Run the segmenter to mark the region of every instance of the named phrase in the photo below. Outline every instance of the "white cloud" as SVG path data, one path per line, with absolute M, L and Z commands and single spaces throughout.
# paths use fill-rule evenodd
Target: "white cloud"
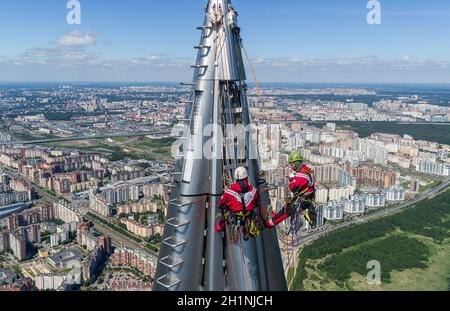
M 92 64 L 99 57 L 94 53 L 88 52 L 83 49 L 77 48 L 63 47 L 59 47 L 47 48 L 34 48 L 26 50 L 24 54 L 20 57 L 9 61 L 14 63 L 16 65 L 25 65 L 36 64 L 58 66 L 68 66 L 75 65 Z
M 385 59 L 374 56 L 359 57 L 353 56 L 351 57 L 321 58 L 292 58 L 288 57 L 276 58 L 259 58 L 252 60 L 255 70 L 257 76 L 260 81 L 271 82 L 374 82 L 417 83 L 425 82 L 428 83 L 448 83 L 450 80 L 450 61 L 444 60 L 419 60 L 406 56 L 395 59 Z
M 78 31 L 71 31 L 63 36 L 57 40 L 57 44 L 61 46 L 84 46 L 95 45 L 96 43 L 96 36 L 92 33 L 88 32 L 86 33 L 82 33 Z
M 92 65 L 99 60 L 99 56 L 95 53 L 88 51 L 88 47 L 96 44 L 96 36 L 90 32 L 84 33 L 77 31 L 71 31 L 61 37 L 55 42 L 50 42 L 50 47 L 37 47 L 28 49 L 19 57 L 12 59 L 4 59 L 3 62 L 4 63 L 20 66 L 33 65 L 42 65 L 66 67 L 69 66 Z
M 169 56 L 162 54 L 152 54 L 148 56 L 147 59 L 151 61 L 157 60 L 161 60 L 169 58 L 167 57 Z
M 91 33 L 84 33 L 72 31 L 45 47 L 37 47 L 26 50 L 23 54 L 16 58 L 0 57 L 0 80 L 9 80 L 18 75 L 34 77 L 35 80 L 90 80 L 94 81 L 105 80 L 126 81 L 133 80 L 137 81 L 190 80 L 193 75 L 189 65 L 194 61 L 192 57 L 177 57 L 165 54 L 149 53 L 144 56 L 111 59 L 93 50 L 91 46 L 96 43 L 96 36 Z M 258 80 L 270 82 L 423 82 L 450 82 L 450 61 L 440 60 L 416 60 L 409 56 L 405 56 L 389 60 L 370 55 L 329 58 L 313 58 L 291 57 L 269 58 L 260 57 L 252 60 Z M 107 46 L 109 41 L 104 41 Z
M 254 64 L 262 64 L 266 61 L 265 60 L 264 58 L 258 58 L 254 60 L 251 62 Z
M 402 61 L 406 61 L 407 62 L 411 60 L 412 59 L 408 56 L 403 56 L 402 59 Z
M 420 68 L 427 69 L 449 68 L 450 62 L 448 61 L 422 60 L 413 60 L 410 56 L 405 56 L 399 59 L 387 60 L 374 56 L 368 56 L 364 57 L 351 57 L 329 58 L 324 59 L 320 58 L 301 59 L 285 57 L 281 58 L 267 58 L 265 59 L 259 58 L 254 61 L 252 61 L 256 68 L 266 69 L 273 68 L 289 68 L 290 71 L 299 71 L 305 69 L 327 70 L 344 69 L 361 69 L 361 70 L 373 68 L 398 69 L 415 70 L 422 69 Z

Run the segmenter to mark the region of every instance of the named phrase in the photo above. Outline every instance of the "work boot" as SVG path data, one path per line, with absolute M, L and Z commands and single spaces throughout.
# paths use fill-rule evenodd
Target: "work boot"
M 316 211 L 309 211 L 309 209 L 305 215 L 305 217 L 308 221 L 312 229 L 314 229 L 316 227 L 317 221 L 317 216 L 315 212 Z

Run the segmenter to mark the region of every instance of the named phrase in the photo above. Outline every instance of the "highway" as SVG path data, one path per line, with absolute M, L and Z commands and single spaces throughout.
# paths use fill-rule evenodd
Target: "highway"
M 110 235 L 114 245 L 119 246 L 121 241 L 127 247 L 131 249 L 138 249 L 144 252 L 149 256 L 158 258 L 158 254 L 152 251 L 147 248 L 142 248 L 140 243 L 128 238 L 129 237 L 124 236 L 118 232 L 111 229 L 105 226 L 99 222 L 95 219 L 86 214 L 86 215 L 82 216 L 95 224 L 94 228 L 102 234 L 106 235 Z

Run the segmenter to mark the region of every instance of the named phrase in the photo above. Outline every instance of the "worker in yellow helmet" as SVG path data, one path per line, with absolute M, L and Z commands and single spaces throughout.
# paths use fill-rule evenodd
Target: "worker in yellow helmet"
M 290 203 L 296 205 L 300 208 L 300 213 L 304 216 L 313 228 L 316 224 L 315 201 L 315 194 L 316 190 L 315 181 L 315 175 L 313 170 L 309 166 L 304 163 L 304 159 L 299 152 L 294 152 L 289 155 L 288 161 L 291 168 L 294 172 L 289 179 L 289 187 L 293 195 Z
M 281 210 L 273 215 L 271 219 L 267 219 L 270 227 L 274 227 L 288 218 L 296 216 L 296 210 L 308 220 L 313 227 L 315 224 L 315 215 L 312 213 L 306 213 L 307 209 L 312 207 L 315 193 L 314 173 L 311 168 L 304 164 L 303 158 L 299 152 L 294 152 L 289 155 L 288 160 L 290 167 L 294 172 L 289 179 L 289 187 L 293 194 L 292 198 L 286 201 L 285 207 Z M 300 228 L 297 228 L 293 231 L 296 231 Z

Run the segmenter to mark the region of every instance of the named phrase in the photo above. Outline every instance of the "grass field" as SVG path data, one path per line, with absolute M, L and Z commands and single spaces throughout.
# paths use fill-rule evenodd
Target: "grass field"
M 444 291 L 448 289 L 448 279 L 450 276 L 450 242 L 445 243 L 442 245 L 437 245 L 429 241 L 427 243 L 432 253 L 428 260 L 428 267 L 424 269 L 408 269 L 404 271 L 395 271 L 391 274 L 392 282 L 388 284 L 383 284 L 382 287 L 385 290 L 395 290 L 399 289 L 408 290 L 435 290 Z
M 306 269 L 308 277 L 304 282 L 304 290 L 313 291 L 317 290 L 332 291 L 340 291 L 344 290 L 357 291 L 396 291 L 400 290 L 411 291 L 444 291 L 448 290 L 448 278 L 450 278 L 450 240 L 441 245 L 437 245 L 429 241 L 424 242 L 430 250 L 431 254 L 428 259 L 426 268 L 416 268 L 406 269 L 402 271 L 392 271 L 390 274 L 390 282 L 384 282 L 380 285 L 370 285 L 367 283 L 366 276 L 353 272 L 350 275 L 349 279 L 342 283 L 328 277 L 319 267 L 325 260 L 309 260 Z M 383 264 L 381 267 L 383 271 Z
M 46 143 L 45 145 L 51 147 L 60 147 L 95 152 L 111 153 L 111 160 L 116 161 L 128 157 L 134 159 L 159 160 L 166 161 L 172 158 L 171 153 L 172 138 L 152 139 L 145 137 L 119 137 L 113 139 L 112 143 L 104 139 L 84 140 L 61 142 Z
M 442 182 L 443 181 L 437 180 L 431 180 L 425 185 L 420 187 L 419 190 L 420 193 L 427 191 L 432 188 L 439 186 Z
M 334 291 L 349 290 L 375 291 L 380 290 L 423 290 L 444 291 L 450 289 L 450 190 L 439 195 L 401 213 L 368 223 L 337 231 L 327 236 L 321 238 L 305 246 L 302 251 L 293 284 L 291 290 L 330 290 Z M 381 285 L 369 285 L 365 277 L 369 271 L 365 265 L 371 260 L 378 260 L 381 265 Z

